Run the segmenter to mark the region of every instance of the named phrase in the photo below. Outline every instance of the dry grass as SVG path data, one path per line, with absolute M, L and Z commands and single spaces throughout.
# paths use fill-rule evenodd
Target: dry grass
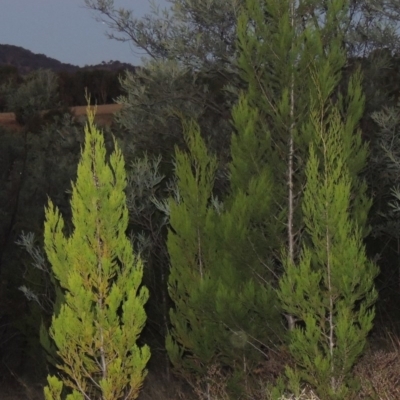
M 97 106 L 95 121 L 98 125 L 103 126 L 105 125 L 110 126 L 113 120 L 113 117 L 115 113 L 121 110 L 122 106 L 121 104 L 111 104 L 107 105 L 101 105 Z M 86 121 L 86 114 L 87 106 L 78 106 L 73 108 L 72 106 L 71 111 L 77 121 L 82 122 Z
M 191 391 L 184 383 L 179 381 L 174 377 L 172 376 L 168 379 L 164 374 L 159 372 L 157 373 L 150 371 L 149 372 L 145 380 L 143 388 L 139 396 L 138 400 L 194 400 L 196 399 Z
M 208 369 L 206 377 L 197 379 L 194 385 L 194 391 L 197 399 L 202 400 L 216 399 L 221 400 L 229 400 L 229 396 L 226 390 L 228 377 L 224 374 L 218 366 L 214 365 Z
M 0 125 L 5 127 L 5 128 L 13 130 L 18 131 L 22 129 L 22 127 L 16 122 L 14 113 L 0 113 Z
M 122 104 L 109 104 L 105 105 L 98 105 L 97 108 L 97 114 L 100 115 L 108 114 L 112 115 L 118 111 L 122 108 Z M 71 108 L 72 113 L 76 116 L 79 116 L 86 115 L 86 112 L 87 106 L 77 106 Z
M 318 396 L 311 390 L 305 389 L 304 388 L 302 392 L 299 397 L 292 395 L 288 397 L 284 396 L 279 399 L 280 400 L 320 400 Z
M 381 350 L 368 352 L 360 361 L 355 369 L 356 375 L 361 381 L 361 389 L 357 397 L 358 400 L 393 400 L 400 399 L 400 338 L 393 341 L 392 349 L 385 351 Z M 161 374 L 154 374 L 150 372 L 138 400 L 227 400 L 226 385 L 226 377 L 216 367 L 212 367 L 203 381 L 198 381 L 197 386 L 192 390 L 174 378 L 168 380 Z M 43 389 L 38 385 L 30 385 L 14 375 L 11 375 L 0 381 L 0 400 L 43 400 Z M 304 389 L 300 396 L 288 395 L 280 398 L 280 400 L 321 400 L 313 391 Z M 266 397 L 255 397 L 251 394 L 248 399 L 266 400 Z
M 354 369 L 355 375 L 359 380 L 361 388 L 356 397 L 357 400 L 400 400 L 400 338 L 388 333 L 386 342 L 390 345 L 385 350 L 379 349 L 369 350 L 360 360 Z M 284 397 L 280 400 L 320 400 L 312 391 L 303 391 L 300 397 Z
M 361 389 L 358 398 L 361 399 L 392 400 L 400 399 L 400 339 L 388 333 L 388 340 L 390 343 L 390 348 L 387 350 L 382 350 L 368 351 L 362 358 L 355 368 L 355 373 L 361 384 Z
M 97 124 L 102 125 L 111 125 L 113 118 L 114 114 L 121 109 L 122 105 L 118 104 L 109 104 L 107 105 L 101 105 L 97 106 L 97 111 L 95 120 Z M 18 131 L 22 130 L 22 126 L 16 122 L 14 113 L 0 113 L 0 125 L 12 130 Z M 70 109 L 72 113 L 75 117 L 77 121 L 85 121 L 86 115 L 86 106 L 77 106 Z M 43 111 L 44 114 L 47 111 Z

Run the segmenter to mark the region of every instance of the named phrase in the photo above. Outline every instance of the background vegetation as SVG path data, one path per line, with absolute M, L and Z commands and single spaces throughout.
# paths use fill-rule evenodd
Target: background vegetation
M 4 394 L 14 384 L 34 399 L 35 385 L 44 385 L 46 375 L 55 373 L 61 338 L 55 344 L 47 334 L 55 309 L 57 314 L 69 285 L 51 271 L 55 264 L 44 252 L 44 207 L 49 197 L 63 216 L 67 237 L 76 229 L 71 208 L 71 181 L 75 181 L 85 132 L 63 107 L 85 104 L 85 86 L 99 105 L 116 99 L 122 106 L 111 127 L 104 131 L 104 147 L 110 155 L 116 140 L 125 160 L 127 221 L 132 250 L 143 259 L 143 283 L 148 289 L 147 322 L 138 344 L 149 344 L 152 353 L 142 398 L 258 399 L 277 398 L 400 398 L 397 377 L 400 372 L 400 331 L 398 301 L 400 294 L 399 198 L 399 123 L 398 25 L 400 5 L 394 0 L 333 1 L 217 0 L 204 1 L 172 0 L 170 11 L 157 11 L 138 21 L 131 10 L 118 10 L 112 0 L 84 0 L 109 27 L 115 40 L 129 40 L 149 55 L 142 68 L 129 71 L 85 70 L 68 72 L 32 71 L 25 75 L 11 65 L 0 68 L 0 108 L 18 113 L 22 131 L 0 133 L 0 328 L 0 345 Z M 58 109 L 45 119 L 38 113 L 46 102 Z

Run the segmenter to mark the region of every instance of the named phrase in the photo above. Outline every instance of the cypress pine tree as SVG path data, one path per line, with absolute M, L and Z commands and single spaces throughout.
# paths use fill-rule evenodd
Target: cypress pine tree
M 303 225 L 300 204 L 304 182 L 304 165 L 308 144 L 313 138 L 303 135 L 299 128 L 308 121 L 309 109 L 309 92 L 313 86 L 309 73 L 309 63 L 318 58 L 314 37 L 308 34 L 311 27 L 300 25 L 299 10 L 295 8 L 295 2 L 291 0 L 247 0 L 238 21 L 238 46 L 240 50 L 239 63 L 242 77 L 247 84 L 247 89 L 242 95 L 249 109 L 257 110 L 258 118 L 252 132 L 245 134 L 245 123 L 240 126 L 232 141 L 231 187 L 232 194 L 241 191 L 246 194 L 250 177 L 256 177 L 261 169 L 269 170 L 273 198 L 269 214 L 262 224 L 255 224 L 265 239 L 263 245 L 255 249 L 264 264 L 276 274 L 280 275 L 281 253 L 282 247 L 287 248 L 289 257 L 294 261 L 298 256 Z M 340 57 L 330 57 L 332 76 L 336 78 L 345 61 L 340 53 Z M 249 146 L 252 140 L 264 151 L 256 158 L 257 162 L 249 163 L 254 157 L 255 146 Z M 294 319 L 288 314 L 288 325 L 291 330 L 294 326 Z M 234 110 L 234 117 L 239 110 Z M 306 45 L 306 38 L 310 40 Z
M 258 111 L 259 118 L 250 136 L 243 128 L 238 131 L 232 142 L 231 193 L 239 192 L 248 193 L 248 183 L 264 169 L 269 169 L 270 183 L 274 196 L 270 217 L 261 225 L 253 224 L 265 233 L 264 247 L 256 248 L 270 267 L 267 256 L 271 255 L 282 263 L 286 274 L 282 281 L 286 283 L 284 291 L 281 283 L 279 296 L 287 316 L 289 328 L 295 332 L 291 336 L 291 349 L 299 365 L 316 377 L 307 381 L 317 386 L 321 393 L 344 393 L 348 372 L 365 344 L 365 337 L 371 327 L 373 313 L 367 311 L 376 298 L 373 286 L 376 269 L 366 258 L 361 240 L 368 231 L 366 220 L 371 203 L 366 194 L 366 184 L 358 177 L 366 161 L 367 151 L 357 127 L 363 112 L 364 98 L 361 92 L 361 78 L 358 72 L 350 79 L 346 95 L 340 86 L 341 74 L 346 62 L 345 51 L 342 46 L 341 24 L 345 21 L 348 3 L 342 0 L 333 0 L 326 3 L 323 25 L 311 18 L 312 12 L 305 13 L 302 2 L 269 0 L 248 0 L 239 21 L 240 66 L 248 88 L 241 102 Z M 340 245 L 344 245 L 347 239 L 356 242 L 347 257 L 356 263 L 341 287 L 336 281 L 335 294 L 314 286 L 303 294 L 303 303 L 299 306 L 299 296 L 293 283 L 293 274 L 306 282 L 314 280 L 314 269 L 294 269 L 294 265 L 303 264 L 305 255 L 320 266 L 324 263 L 309 225 L 310 211 L 303 205 L 316 199 L 317 192 L 304 194 L 304 188 L 308 188 L 310 177 L 305 174 L 305 162 L 309 156 L 309 146 L 313 145 L 313 155 L 320 161 L 322 168 L 328 167 L 332 155 L 326 156 L 325 139 L 333 128 L 340 150 L 330 144 L 330 152 L 341 157 L 341 170 L 345 171 L 349 193 L 347 209 L 342 203 L 351 227 L 347 229 L 347 236 Z M 307 348 L 298 349 L 298 324 L 313 324 L 296 307 L 302 307 L 315 317 L 315 323 L 306 330 L 304 342 L 311 339 L 306 335 L 318 335 L 312 328 L 323 330 L 327 319 L 321 306 L 331 301 L 335 310 L 340 306 L 340 333 L 333 324 L 330 344 L 343 348 L 330 357 L 347 357 L 340 366 L 337 359 L 329 363 L 331 391 L 322 391 L 326 382 L 322 379 L 325 359 L 318 364 L 322 354 L 315 354 L 322 343 L 315 339 Z M 263 156 L 255 157 L 255 148 L 248 145 L 254 141 L 264 148 Z M 336 244 L 330 257 L 340 258 L 340 246 Z M 312 349 L 318 362 L 314 365 L 307 361 Z M 359 318 L 356 323 L 344 322 L 343 316 Z M 318 10 L 319 2 L 311 2 L 307 5 L 314 11 Z M 335 172 L 333 176 L 325 179 L 335 186 Z M 312 301 L 314 295 L 320 299 L 319 305 Z M 345 349 L 346 345 L 353 345 L 351 352 Z M 240 109 L 240 104 L 234 112 L 234 119 Z M 344 221 L 328 221 L 333 225 Z M 339 344 L 336 334 L 344 341 Z M 358 343 L 355 334 L 361 334 Z M 253 161 L 259 160 L 255 169 Z M 349 294 L 349 288 L 354 291 L 354 295 Z M 341 295 L 346 301 L 338 300 Z M 307 252 L 301 251 L 307 245 Z M 329 229 L 339 229 L 336 225 Z
M 213 363 L 215 355 L 214 349 L 215 327 L 213 323 L 204 317 L 203 306 L 202 287 L 210 278 L 210 272 L 208 268 L 209 244 L 214 239 L 212 235 L 214 224 L 215 213 L 209 206 L 213 188 L 217 164 L 216 159 L 208 154 L 205 144 L 201 138 L 198 126 L 192 122 L 186 125 L 184 131 L 189 153 L 187 154 L 177 148 L 175 152 L 175 172 L 177 183 L 177 188 L 174 199 L 170 199 L 169 206 L 170 228 L 168 234 L 167 244 L 170 260 L 169 291 L 171 299 L 174 303 L 174 308 L 170 310 L 171 329 L 167 338 L 166 347 L 171 361 L 176 371 L 190 380 L 190 374 L 204 372 L 204 365 Z M 191 357 L 185 357 L 185 352 L 190 353 Z
M 304 223 L 301 206 L 305 181 L 305 163 L 308 158 L 309 144 L 317 139 L 313 131 L 302 129 L 309 121 L 313 103 L 317 99 L 325 105 L 331 101 L 338 104 L 342 117 L 347 121 L 341 134 L 344 141 L 345 159 L 352 179 L 353 213 L 364 235 L 367 233 L 366 220 L 371 202 L 365 195 L 366 184 L 357 178 L 366 161 L 367 151 L 356 128 L 363 112 L 364 97 L 361 92 L 361 79 L 358 72 L 350 79 L 347 95 L 342 95 L 340 86 L 343 69 L 346 63 L 346 54 L 342 46 L 341 26 L 346 19 L 347 5 L 346 0 L 333 0 L 326 3 L 323 24 L 312 18 L 313 13 L 320 13 L 318 1 L 309 2 L 307 10 L 302 2 L 298 3 L 293 0 L 247 0 L 238 23 L 238 43 L 240 50 L 239 62 L 243 78 L 248 84 L 247 91 L 242 94 L 251 108 L 258 111 L 259 119 L 255 125 L 254 138 L 239 131 L 233 141 L 232 149 L 231 182 L 233 192 L 240 190 L 246 193 L 250 176 L 256 176 L 261 168 L 268 168 L 273 181 L 271 185 L 274 195 L 269 219 L 261 227 L 265 237 L 264 245 L 260 250 L 263 258 L 277 260 L 280 266 L 282 248 L 287 249 L 287 255 L 293 263 L 298 259 L 304 234 Z M 249 137 L 265 149 L 263 156 L 258 157 L 259 162 L 256 168 L 246 160 L 253 160 L 255 154 L 248 145 Z M 295 325 L 294 317 L 287 315 L 289 328 L 293 329 Z M 321 84 L 315 84 L 316 76 Z
M 269 174 L 261 174 L 249 184 L 249 196 L 245 193 L 238 193 L 227 209 L 213 197 L 212 192 L 217 164 L 215 157 L 209 155 L 195 123 L 186 124 L 185 132 L 189 154 L 176 149 L 176 173 L 178 190 L 175 199 L 171 199 L 169 206 L 171 228 L 168 235 L 168 250 L 170 255 L 171 271 L 169 279 L 169 292 L 175 307 L 171 311 L 171 329 L 167 341 L 167 349 L 176 372 L 180 373 L 191 383 L 204 374 L 210 366 L 227 367 L 240 380 L 240 376 L 249 373 L 268 347 L 278 344 L 282 333 L 279 310 L 274 292 L 257 282 L 255 278 L 261 272 L 260 263 L 256 253 L 249 250 L 249 238 L 254 236 L 250 226 L 257 209 L 264 215 L 270 207 L 264 196 L 268 191 Z M 230 388 L 238 396 L 238 386 Z
M 57 348 L 57 354 L 61 361 L 58 367 L 61 372 L 61 380 L 53 376 L 49 376 L 45 394 L 46 400 L 60 399 L 64 383 L 73 392 L 66 397 L 71 400 L 100 398 L 105 400 L 136 399 L 146 373 L 144 369 L 151 353 L 146 345 L 140 348 L 135 344 L 146 320 L 144 306 L 148 297 L 148 290 L 141 286 L 143 267 L 141 260 L 134 256 L 132 246 L 126 234 L 128 219 L 125 194 L 126 179 L 122 154 L 116 143 L 114 151 L 107 162 L 103 135 L 94 127 L 94 112 L 88 111 L 88 123 L 85 130 L 85 144 L 78 167 L 77 180 L 73 185 L 71 202 L 74 230 L 70 236 L 65 236 L 63 218 L 50 200 L 46 211 L 45 234 L 45 249 L 54 274 L 65 294 L 65 299 L 58 313 L 53 316 L 50 334 Z
M 177 267 L 184 269 L 191 265 L 187 274 L 203 260 L 209 274 L 205 279 L 189 282 L 200 289 L 195 295 L 187 288 L 170 292 L 175 304 L 182 295 L 196 299 L 197 306 L 186 304 L 188 311 L 182 313 L 181 304 L 175 308 L 172 326 L 184 326 L 182 333 L 172 328 L 169 345 L 174 344 L 175 363 L 186 357 L 198 367 L 199 355 L 188 339 L 199 327 L 197 341 L 211 343 L 207 348 L 209 359 L 200 357 L 200 364 L 207 365 L 215 351 L 223 347 L 217 341 L 224 337 L 218 323 L 228 332 L 235 326 L 246 326 L 241 332 L 247 345 L 253 346 L 252 337 L 265 345 L 275 336 L 270 331 L 280 332 L 276 327 L 275 300 L 270 288 L 278 283 L 280 271 L 273 262 L 277 260 L 285 266 L 289 263 L 296 264 L 300 256 L 302 244 L 309 242 L 302 206 L 306 181 L 305 169 L 310 143 L 314 143 L 318 158 L 323 154 L 318 131 L 303 128 L 310 124 L 312 113 L 317 109 L 322 122 L 331 117 L 331 104 L 335 104 L 344 122 L 341 131 L 342 155 L 351 183 L 351 215 L 363 236 L 366 232 L 366 218 L 370 206 L 365 183 L 357 178 L 365 163 L 367 151 L 356 128 L 363 111 L 364 98 L 361 93 L 361 79 L 359 73 L 350 79 L 347 96 L 342 95 L 339 91 L 342 70 L 347 60 L 341 45 L 340 24 L 345 20 L 346 2 L 337 0 L 328 3 L 323 26 L 315 25 L 310 13 L 305 15 L 302 5 L 290 0 L 247 0 L 238 24 L 240 55 L 239 63 L 248 88 L 233 111 L 233 118 L 236 131 L 232 139 L 230 171 L 230 191 L 219 214 L 207 214 L 204 200 L 202 212 L 196 214 L 205 216 L 201 224 L 203 231 L 201 251 L 193 231 L 189 237 L 188 213 L 178 225 L 171 210 L 172 237 L 179 238 L 179 260 L 175 266 L 171 256 L 171 274 Z M 260 300 L 257 304 L 251 296 L 246 298 L 247 311 L 258 310 L 258 317 L 252 318 L 253 326 L 243 324 L 241 312 L 232 313 L 239 298 L 250 286 Z M 190 263 L 182 250 L 187 248 L 187 237 L 193 241 Z M 289 328 L 294 330 L 298 316 L 288 311 Z M 208 184 L 206 198 L 211 199 L 212 188 Z M 196 323 L 191 324 L 186 316 L 188 312 Z M 241 316 L 228 321 L 224 315 Z M 180 204 L 184 209 L 185 198 L 181 195 Z M 212 321 L 214 325 L 206 327 L 205 320 Z M 316 2 L 309 5 L 315 10 L 319 7 Z M 285 257 L 282 257 L 282 249 L 286 249 Z M 265 307 L 267 298 L 271 307 Z M 216 329 L 212 336 L 209 329 Z
M 345 158 L 346 151 L 342 132 L 346 129 L 337 108 L 333 110 L 327 115 L 323 108 L 313 110 L 310 124 L 306 128 L 317 135 L 320 139 L 310 146 L 310 155 L 306 170 L 307 182 L 302 206 L 307 235 L 309 239 L 303 248 L 298 266 L 288 259 L 285 268 L 285 274 L 281 280 L 279 296 L 284 309 L 302 323 L 291 332 L 290 349 L 298 368 L 296 372 L 289 370 L 289 375 L 297 381 L 302 380 L 311 384 L 323 399 L 339 399 L 348 398 L 351 381 L 351 369 L 365 346 L 367 334 L 371 330 L 374 312 L 371 307 L 376 300 L 377 294 L 374 288 L 374 279 L 377 274 L 377 267 L 366 257 L 361 230 L 352 214 L 352 180 Z
M 315 387 L 322 398 L 347 398 L 351 382 L 351 369 L 363 350 L 374 316 L 372 306 L 377 296 L 374 287 L 374 279 L 377 274 L 377 267 L 367 259 L 362 239 L 368 231 L 366 220 L 371 203 L 366 193 L 366 183 L 358 176 L 365 163 L 367 150 L 361 141 L 361 135 L 357 127 L 364 108 L 364 100 L 361 90 L 361 78 L 358 72 L 350 79 L 346 96 L 337 91 L 340 77 L 340 63 L 334 64 L 332 60 L 344 59 L 340 32 L 334 30 L 334 24 L 341 20 L 341 14 L 346 12 L 346 2 L 334 0 L 328 3 L 327 19 L 324 30 L 310 29 L 307 35 L 306 49 L 311 43 L 315 58 L 308 65 L 311 85 L 309 92 L 309 120 L 299 127 L 300 135 L 309 139 L 309 156 L 303 153 L 302 158 L 308 158 L 303 185 L 305 189 L 301 197 L 302 250 L 298 261 L 285 250 L 282 258 L 285 270 L 278 294 L 284 308 L 294 323 L 290 338 L 290 349 L 298 368 L 296 372 L 289 370 L 292 383 L 303 380 Z M 324 47 L 324 36 L 329 30 L 333 32 L 329 37 L 329 42 Z

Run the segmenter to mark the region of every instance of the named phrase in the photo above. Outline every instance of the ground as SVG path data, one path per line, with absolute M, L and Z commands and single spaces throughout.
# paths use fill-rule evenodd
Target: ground
M 95 121 L 100 125 L 110 125 L 114 114 L 121 109 L 122 106 L 119 104 L 110 104 L 108 105 L 101 105 L 97 106 L 97 109 Z M 0 124 L 6 127 L 15 130 L 19 130 L 23 128 L 16 122 L 14 113 L 0 113 Z M 86 106 L 78 106 L 76 107 L 72 107 L 71 110 L 77 120 L 84 120 L 86 116 Z

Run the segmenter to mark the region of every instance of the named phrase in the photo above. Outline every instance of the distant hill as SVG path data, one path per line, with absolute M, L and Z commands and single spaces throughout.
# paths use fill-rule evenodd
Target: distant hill
M 18 68 L 19 74 L 26 74 L 35 70 L 42 69 L 50 69 L 56 72 L 68 72 L 73 73 L 79 70 L 89 70 L 98 69 L 112 71 L 117 71 L 123 69 L 127 69 L 135 72 L 136 67 L 130 64 L 117 61 L 104 62 L 100 64 L 81 67 L 67 63 L 63 63 L 55 59 L 45 56 L 47 55 L 34 53 L 28 50 L 18 46 L 4 44 L 0 44 L 0 65 L 9 65 Z

